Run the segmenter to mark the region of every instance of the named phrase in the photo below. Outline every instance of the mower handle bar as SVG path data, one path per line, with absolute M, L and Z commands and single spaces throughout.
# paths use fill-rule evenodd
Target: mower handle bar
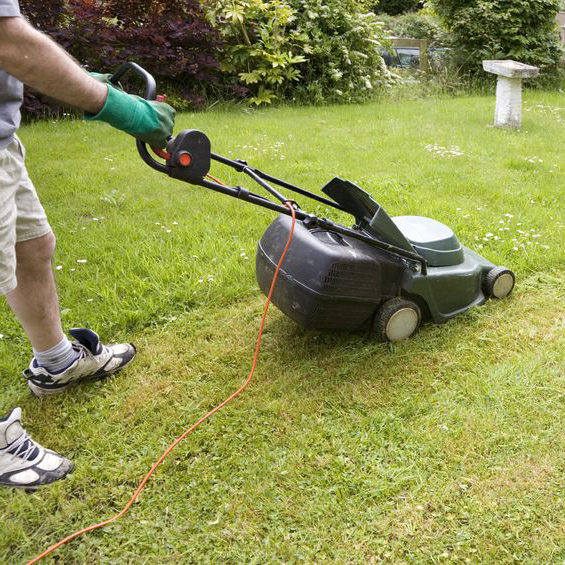
M 287 199 L 276 191 L 264 181 L 269 181 L 300 194 L 307 196 L 322 203 L 344 211 L 340 205 L 328 199 L 314 194 L 248 166 L 240 161 L 234 161 L 213 153 L 211 155 L 212 159 L 232 167 L 240 172 L 244 172 L 250 176 L 282 203 Z M 146 89 L 145 94 L 145 100 L 156 100 L 156 82 L 153 76 L 138 64 L 133 62 L 124 62 L 110 78 L 111 83 L 117 85 L 122 77 L 124 77 L 130 70 L 137 74 L 144 80 Z M 155 160 L 148 151 L 146 143 L 138 140 L 137 145 L 138 151 L 143 160 L 153 168 L 161 172 L 168 172 L 167 167 Z M 157 149 L 159 156 L 164 157 Z
M 330 200 L 300 188 L 255 169 L 240 161 L 231 160 L 216 154 L 212 153 L 210 158 L 233 168 L 250 176 L 282 203 L 287 199 L 279 193 L 265 181 L 273 182 L 278 185 L 315 200 L 321 203 L 335 208 L 341 211 L 345 211 L 340 205 Z M 124 62 L 110 78 L 111 83 L 117 85 L 122 77 L 124 77 L 130 70 L 138 75 L 144 80 L 146 89 L 145 96 L 146 100 L 154 100 L 157 98 L 156 93 L 156 82 L 153 76 L 139 65 L 133 62 Z M 139 140 L 136 141 L 138 152 L 143 160 L 150 166 L 160 172 L 169 173 L 168 167 L 155 160 L 149 152 L 146 143 Z M 152 149 L 161 157 L 165 156 L 157 149 Z
M 211 158 L 240 172 L 244 172 L 283 203 L 293 202 L 283 196 L 265 181 L 268 181 L 343 211 L 343 207 L 339 204 L 264 173 L 249 166 L 245 162 L 232 160 L 213 153 Z M 307 222 L 312 226 L 316 225 L 322 228 L 329 228 L 343 235 L 347 235 L 366 242 L 371 245 L 396 254 L 420 263 L 423 274 L 427 269 L 426 261 L 418 255 L 384 242 L 377 242 L 372 238 L 360 232 L 322 218 L 318 218 L 305 213 L 294 203 L 296 217 L 300 220 Z M 202 186 L 290 216 L 290 211 L 286 206 L 273 202 L 242 187 L 229 187 L 204 178 L 200 180 L 191 181 L 191 183 Z M 146 89 L 144 97 L 148 100 L 156 100 L 156 82 L 151 74 L 134 62 L 127 62 L 122 64 L 109 80 L 115 85 L 130 70 L 134 72 L 144 80 Z M 145 142 L 137 140 L 136 145 L 141 158 L 150 166 L 160 172 L 170 175 L 170 168 L 157 161 L 150 155 Z
M 133 62 L 126 62 L 121 65 L 115 73 L 111 76 L 110 81 L 112 84 L 117 85 L 122 77 L 129 71 L 131 70 L 141 77 L 145 83 L 145 100 L 156 100 L 156 83 L 154 77 L 139 65 Z

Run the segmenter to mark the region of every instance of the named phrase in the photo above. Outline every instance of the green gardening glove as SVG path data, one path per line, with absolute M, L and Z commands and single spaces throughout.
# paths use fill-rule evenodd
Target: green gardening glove
M 93 77 L 108 85 L 108 94 L 104 105 L 100 112 L 96 115 L 85 113 L 84 118 L 88 120 L 96 120 L 105 122 L 120 130 L 127 132 L 142 141 L 159 148 L 164 148 L 168 139 L 172 134 L 175 115 L 175 110 L 169 105 L 163 102 L 148 101 L 138 96 L 128 94 L 111 84 L 109 80 L 109 75 L 99 75 L 92 72 Z

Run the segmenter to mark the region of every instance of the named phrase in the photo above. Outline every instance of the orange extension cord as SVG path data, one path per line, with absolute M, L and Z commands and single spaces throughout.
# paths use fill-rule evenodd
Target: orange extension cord
M 235 398 L 241 394 L 251 381 L 257 364 L 266 317 L 280 269 L 293 237 L 296 220 L 295 211 L 290 201 L 284 204 L 290 209 L 292 217 L 292 224 L 288 240 L 275 270 L 273 278 L 263 312 L 251 368 L 248 377 L 241 387 L 220 404 L 210 411 L 176 439 L 170 445 L 154 464 L 138 486 L 131 498 L 120 512 L 108 519 L 75 532 L 51 546 L 41 554 L 29 561 L 27 565 L 35 564 L 62 546 L 81 535 L 106 526 L 118 520 L 129 510 L 138 497 L 148 480 L 173 449 L 201 424 Z

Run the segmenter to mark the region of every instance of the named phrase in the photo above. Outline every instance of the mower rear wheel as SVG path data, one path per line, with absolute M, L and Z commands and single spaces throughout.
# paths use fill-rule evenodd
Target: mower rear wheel
M 500 266 L 502 267 L 495 267 L 488 271 L 484 277 L 483 284 L 483 290 L 486 296 L 498 299 L 504 298 L 512 292 L 515 284 L 515 274 L 510 269 Z
M 420 309 L 416 303 L 410 300 L 398 297 L 395 297 L 385 302 L 377 311 L 374 317 L 373 324 L 373 328 L 379 341 L 394 342 L 406 339 L 415 333 L 419 326 L 421 321 L 421 313 Z

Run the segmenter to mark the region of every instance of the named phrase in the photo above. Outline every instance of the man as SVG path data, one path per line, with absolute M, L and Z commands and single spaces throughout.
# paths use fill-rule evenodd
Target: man
M 0 0 L 0 295 L 5 295 L 12 310 L 21 324 L 33 347 L 33 360 L 24 373 L 30 390 L 39 397 L 60 393 L 80 381 L 103 378 L 125 367 L 135 356 L 135 347 L 129 344 L 103 345 L 94 331 L 76 328 L 70 332 L 75 341 L 71 343 L 62 331 L 57 294 L 51 264 L 55 246 L 55 239 L 25 168 L 23 146 L 15 134 L 20 122 L 23 83 L 70 106 L 84 110 L 86 119 L 104 121 L 152 145 L 163 147 L 173 128 L 174 111 L 168 104 L 147 101 L 125 93 L 102 80 L 97 80 L 80 68 L 68 54 L 46 36 L 36 30 L 20 15 L 18 0 Z M 32 440 L 21 425 L 21 410 L 15 407 L 10 414 L 0 420 L 0 484 L 31 489 L 61 479 L 72 470 L 72 463 L 60 455 L 44 448 Z

